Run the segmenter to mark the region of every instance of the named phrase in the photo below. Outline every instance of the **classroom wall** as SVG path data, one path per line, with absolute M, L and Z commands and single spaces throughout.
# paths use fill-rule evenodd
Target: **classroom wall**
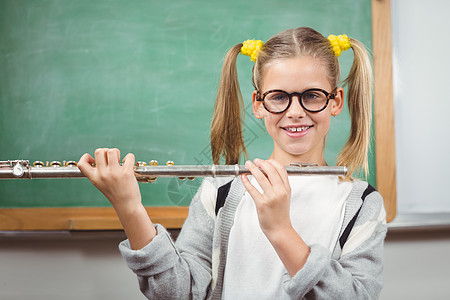
M 450 203 L 448 193 L 448 171 L 450 167 L 450 158 L 449 154 L 450 140 L 448 130 L 448 113 L 450 109 L 450 102 L 445 94 L 448 87 L 450 62 L 448 55 L 450 40 L 447 38 L 450 26 L 448 15 L 450 8 L 450 1 L 442 0 L 423 1 L 419 0 L 391 0 L 393 55 L 393 74 L 395 118 L 396 152 L 397 186 L 397 210 L 399 214 L 414 213 L 450 213 Z
M 50 300 L 54 299 L 69 300 L 83 300 L 146 299 L 140 293 L 135 275 L 129 270 L 120 255 L 117 246 L 122 237 L 114 235 L 105 236 L 105 234 L 98 235 L 90 233 L 86 233 L 78 236 L 62 233 L 54 233 L 49 236 L 33 235 L 28 235 L 18 238 L 0 238 L 0 299 L 15 300 L 31 299 L 40 300 Z
M 117 244 L 125 236 L 120 232 L 106 234 L 90 233 L 77 234 L 70 236 L 58 233 L 50 237 L 25 236 L 21 238 L 15 237 L 0 237 L 0 299 L 15 300 L 29 299 L 40 300 L 70 300 L 75 299 L 94 300 L 134 300 L 145 299 L 140 293 L 135 275 L 128 269 L 117 248 Z M 390 232 L 386 240 L 385 251 L 385 268 L 384 277 L 385 285 L 380 299 L 388 300 L 393 299 L 450 299 L 450 289 L 448 284 L 450 277 L 450 261 L 447 256 L 450 251 L 450 230 L 441 230 L 437 231 Z

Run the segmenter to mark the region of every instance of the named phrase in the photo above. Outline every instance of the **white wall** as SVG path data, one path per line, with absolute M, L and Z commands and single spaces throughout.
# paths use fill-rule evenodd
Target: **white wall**
M 397 200 L 399 213 L 419 213 L 450 212 L 450 197 L 447 190 L 450 166 L 450 134 L 448 128 L 448 123 L 450 108 L 449 88 L 450 84 L 450 60 L 449 55 L 450 41 L 448 37 L 450 30 L 450 19 L 448 15 L 450 8 L 450 1 L 444 0 L 391 0 L 393 51 L 393 67 L 397 177 Z
M 121 257 L 117 247 L 121 237 L 113 236 L 105 236 L 87 233 L 80 236 L 62 236 L 46 237 L 29 235 L 21 238 L 0 238 L 0 299 L 11 300 L 21 300 L 28 299 L 41 300 L 64 299 L 82 300 L 146 299 L 140 293 L 135 275 L 130 271 Z
M 448 258 L 450 251 L 450 229 L 446 230 L 396 233 L 388 233 L 385 245 L 384 280 L 385 285 L 380 299 L 390 300 L 391 299 L 406 299 L 410 300 L 421 299 L 428 299 L 439 300 L 450 299 L 450 259 Z

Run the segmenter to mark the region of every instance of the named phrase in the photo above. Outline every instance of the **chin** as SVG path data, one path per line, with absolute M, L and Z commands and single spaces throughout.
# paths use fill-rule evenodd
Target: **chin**
M 311 151 L 311 147 L 310 147 L 307 145 L 292 145 L 285 148 L 286 152 L 294 156 L 301 156 L 306 154 Z
M 298 151 L 286 151 L 288 155 L 294 159 L 296 163 L 297 162 L 301 162 L 307 155 L 308 151 L 300 151 L 296 150 Z
M 314 148 L 309 145 L 293 145 L 290 147 L 286 147 L 284 150 L 286 154 L 287 154 L 298 162 L 310 162 L 310 160 L 315 156 L 310 154 L 315 153 L 315 152 Z

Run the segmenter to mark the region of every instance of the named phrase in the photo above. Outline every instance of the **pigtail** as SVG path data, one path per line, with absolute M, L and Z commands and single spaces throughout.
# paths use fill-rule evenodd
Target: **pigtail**
M 370 140 L 370 136 L 372 116 L 372 99 L 373 77 L 371 62 L 366 49 L 361 43 L 354 39 L 350 39 L 352 49 L 354 53 L 354 60 L 349 74 L 344 83 L 348 88 L 348 105 L 351 122 L 350 136 L 344 147 L 338 156 L 337 165 L 346 166 L 349 170 L 349 174 L 345 179 L 350 179 L 353 173 L 363 171 L 367 178 L 369 172 L 368 161 L 368 155 Z
M 241 50 L 242 44 L 238 44 L 229 50 L 224 60 L 218 91 L 211 126 L 211 151 L 214 164 L 220 164 L 220 157 L 225 158 L 225 164 L 238 164 L 242 152 L 247 158 L 247 152 L 244 143 L 242 132 L 242 125 L 243 111 L 241 108 L 243 105 L 243 101 L 238 80 L 236 65 L 236 60 Z

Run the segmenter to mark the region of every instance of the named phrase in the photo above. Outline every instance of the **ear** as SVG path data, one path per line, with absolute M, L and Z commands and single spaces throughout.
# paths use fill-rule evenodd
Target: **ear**
M 254 115 L 257 119 L 261 119 L 264 117 L 264 113 L 265 109 L 263 105 L 262 101 L 257 101 L 258 97 L 258 91 L 254 90 L 252 94 L 252 106 Z
M 337 116 L 338 115 L 342 112 L 344 105 L 344 91 L 342 87 L 338 87 L 336 90 L 335 94 L 335 98 L 331 101 L 330 105 L 331 109 L 331 113 L 333 116 Z

